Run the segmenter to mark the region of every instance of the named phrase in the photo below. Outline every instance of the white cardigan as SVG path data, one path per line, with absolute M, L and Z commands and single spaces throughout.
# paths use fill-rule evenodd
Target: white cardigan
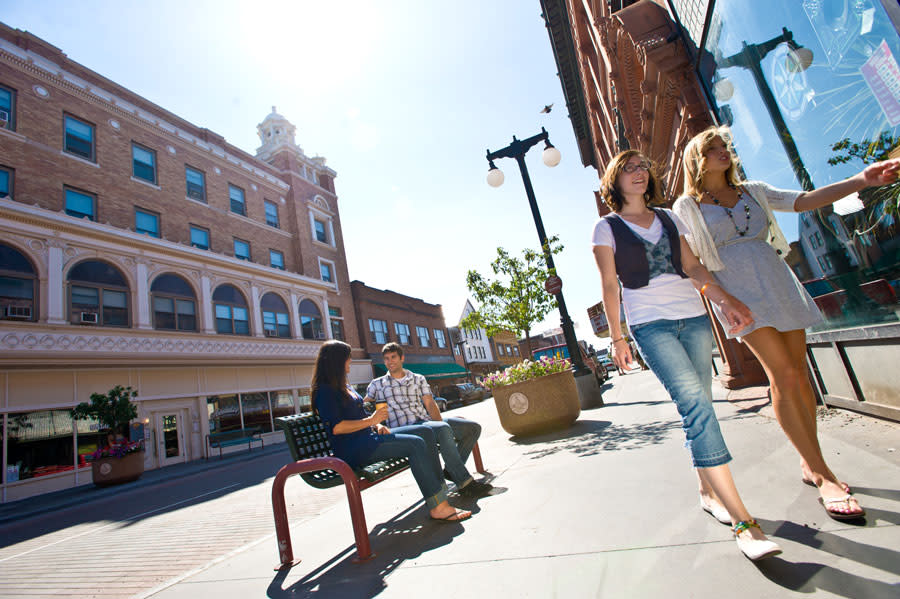
M 725 266 L 720 259 L 714 242 L 704 220 L 697 200 L 691 196 L 683 195 L 677 199 L 673 206 L 673 210 L 690 231 L 685 237 L 692 250 L 706 267 L 710 271 L 724 270 Z M 768 223 L 767 242 L 784 258 L 790 249 L 788 243 L 773 214 L 773 209 L 785 212 L 795 212 L 794 206 L 797 198 L 804 192 L 780 190 L 760 181 L 741 182 L 741 185 L 765 211 Z

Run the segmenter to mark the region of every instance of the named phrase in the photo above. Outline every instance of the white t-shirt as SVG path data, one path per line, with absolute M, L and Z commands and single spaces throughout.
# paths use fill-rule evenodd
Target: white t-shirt
M 656 320 L 676 320 L 690 318 L 706 314 L 705 309 L 698 293 L 689 279 L 682 278 L 677 274 L 665 273 L 650 279 L 647 286 L 635 289 L 623 288 L 622 297 L 625 316 L 629 327 Z M 649 242 L 655 244 L 666 233 L 658 217 L 653 220 L 650 227 L 645 229 L 626 220 L 621 219 L 635 234 Z M 611 247 L 615 253 L 615 240 L 610 225 L 601 218 L 595 225 L 592 240 L 592 245 Z M 687 231 L 685 226 L 671 210 L 664 210 L 675 224 L 679 233 L 682 237 Z

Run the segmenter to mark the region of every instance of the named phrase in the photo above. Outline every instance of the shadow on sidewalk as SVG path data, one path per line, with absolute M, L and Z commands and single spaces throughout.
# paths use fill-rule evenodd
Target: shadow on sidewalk
M 375 557 L 363 564 L 352 561 L 356 554 L 355 544 L 350 546 L 286 588 L 282 587 L 290 571 L 286 569 L 278 571 L 267 589 L 267 598 L 292 598 L 311 597 L 360 599 L 375 597 L 387 588 L 386 578 L 406 561 L 417 558 L 424 553 L 448 544 L 457 536 L 465 532 L 464 523 L 441 523 L 431 521 L 424 507 L 424 502 L 420 501 L 392 519 L 374 527 L 370 537 Z M 473 514 L 480 511 L 474 501 L 464 506 L 454 501 L 460 508 L 472 510 Z M 429 589 L 422 589 L 424 595 Z
M 539 445 L 539 447 L 523 452 L 525 456 L 536 459 L 562 452 L 569 452 L 582 457 L 595 455 L 613 450 L 632 450 L 662 443 L 672 432 L 682 429 L 678 421 L 657 421 L 627 425 L 620 425 L 607 421 L 577 421 L 574 425 L 565 430 L 526 438 L 511 437 L 510 440 L 521 446 Z
M 897 590 L 895 585 L 867 578 L 822 564 L 805 562 L 793 563 L 781 558 L 772 558 L 758 563 L 759 571 L 775 584 L 796 592 L 813 593 L 820 589 L 846 598 L 893 598 L 897 596 Z M 778 525 L 775 535 L 848 560 L 852 560 L 895 575 L 900 574 L 900 552 L 859 542 L 834 534 L 787 521 L 781 522 L 759 520 L 763 527 L 771 529 Z M 878 514 L 869 514 L 881 519 L 891 513 L 896 523 L 897 514 L 877 510 Z

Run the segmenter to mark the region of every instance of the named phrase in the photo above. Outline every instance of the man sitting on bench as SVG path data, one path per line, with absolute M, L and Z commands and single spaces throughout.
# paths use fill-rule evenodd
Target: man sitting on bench
M 423 437 L 427 443 L 437 442 L 444 461 L 444 476 L 455 483 L 460 494 L 472 497 L 481 497 L 489 494 L 493 487 L 488 483 L 475 481 L 464 464 L 480 435 L 481 427 L 478 423 L 461 418 L 450 418 L 443 420 L 430 388 L 424 376 L 403 369 L 403 350 L 399 344 L 391 342 L 383 346 L 382 353 L 388 373 L 373 380 L 367 388 L 366 401 L 386 402 L 388 409 L 387 427 L 395 434 L 409 434 Z M 440 463 L 436 465 L 440 472 Z

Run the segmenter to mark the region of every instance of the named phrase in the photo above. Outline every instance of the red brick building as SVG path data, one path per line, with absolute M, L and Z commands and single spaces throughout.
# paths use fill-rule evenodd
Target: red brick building
M 140 426 L 133 432 L 147 441 L 146 469 L 204 457 L 207 433 L 255 427 L 278 440 L 272 417 L 304 408 L 313 360 L 323 338 L 340 337 L 356 348 L 351 380 L 362 383 L 371 377 L 370 361 L 360 347 L 345 256 L 334 171 L 320 158 L 307 157 L 294 141 L 294 127 L 274 110 L 257 126 L 262 144 L 254 157 L 206 128 L 190 123 L 66 57 L 63 52 L 35 36 L 0 24 L 0 412 L 3 428 L 2 501 L 91 482 L 82 457 L 97 447 L 97 423 L 73 422 L 68 410 L 95 392 L 105 392 L 115 385 L 132 385 L 138 392 Z

